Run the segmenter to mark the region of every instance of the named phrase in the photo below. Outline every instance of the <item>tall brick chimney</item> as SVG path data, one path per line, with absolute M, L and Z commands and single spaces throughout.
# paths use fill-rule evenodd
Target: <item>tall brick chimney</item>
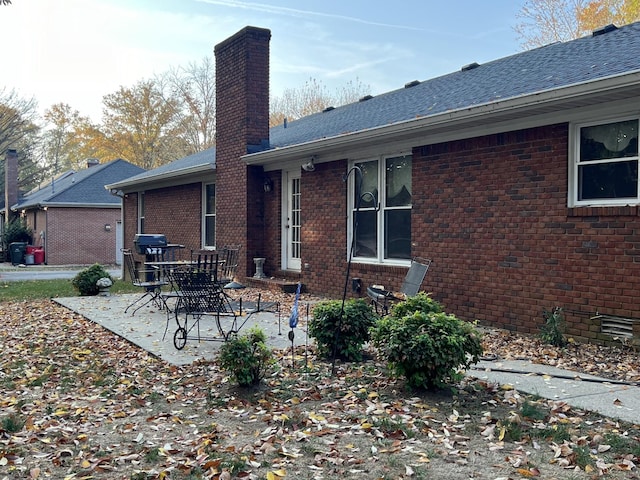
M 18 202 L 18 158 L 17 151 L 13 149 L 8 149 L 5 154 L 5 216 L 4 220 L 6 224 L 11 218 L 11 212 L 10 207 Z
M 248 167 L 239 157 L 268 145 L 269 135 L 269 46 L 271 35 L 270 30 L 248 26 L 215 47 L 216 69 L 216 214 L 217 245 L 242 244 L 238 272 L 239 276 L 250 275 L 254 257 L 261 256 L 264 238 L 263 171 L 261 167 Z

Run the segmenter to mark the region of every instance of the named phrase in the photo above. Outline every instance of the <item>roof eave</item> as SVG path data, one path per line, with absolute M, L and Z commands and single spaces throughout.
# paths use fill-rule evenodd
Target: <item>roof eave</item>
M 41 202 L 36 204 L 31 204 L 15 205 L 11 207 L 11 211 L 16 211 L 50 208 L 96 208 L 100 209 L 107 208 L 121 208 L 121 203 L 91 203 L 69 202 Z
M 297 159 L 301 157 L 329 151 L 339 151 L 357 144 L 363 144 L 388 142 L 395 137 L 410 137 L 414 132 L 416 136 L 423 136 L 431 130 L 440 129 L 445 126 L 453 130 L 468 123 L 471 119 L 483 117 L 490 118 L 512 112 L 521 112 L 522 115 L 543 105 L 559 104 L 573 99 L 640 85 L 640 69 L 625 74 L 538 92 L 449 111 L 429 116 L 416 118 L 391 124 L 289 146 L 246 155 L 242 157 L 247 165 L 267 165 L 273 163 Z
M 203 173 L 209 173 L 216 170 L 211 162 L 210 162 L 204 165 L 200 165 L 193 167 L 185 168 L 173 171 L 164 172 L 159 174 L 147 176 L 137 180 L 133 180 L 129 179 L 111 184 L 105 185 L 105 189 L 112 191 L 132 191 L 132 187 L 140 188 L 141 187 L 150 187 L 163 182 L 175 183 L 175 180 Z

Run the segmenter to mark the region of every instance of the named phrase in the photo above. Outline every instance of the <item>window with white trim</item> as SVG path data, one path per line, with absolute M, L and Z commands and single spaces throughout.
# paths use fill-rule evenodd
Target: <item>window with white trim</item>
M 402 155 L 355 163 L 361 173 L 355 172 L 350 183 L 351 235 L 355 236 L 354 249 L 354 258 L 364 261 L 382 262 L 389 261 L 402 261 L 411 259 L 411 217 L 412 199 L 411 195 L 412 161 L 411 155 Z
M 203 229 L 202 227 L 203 235 L 203 248 L 215 248 L 216 244 L 216 205 L 215 184 L 211 183 L 212 184 L 205 184 L 203 190 Z
M 638 142 L 639 118 L 632 118 L 613 122 L 576 125 L 572 131 L 573 137 L 573 156 L 571 164 L 571 172 L 570 205 L 580 206 L 585 205 L 597 206 L 638 204 L 640 200 L 640 184 L 638 180 L 638 165 L 639 161 Z
M 144 222 L 145 224 L 145 192 L 139 192 L 138 197 L 138 234 L 145 234 Z

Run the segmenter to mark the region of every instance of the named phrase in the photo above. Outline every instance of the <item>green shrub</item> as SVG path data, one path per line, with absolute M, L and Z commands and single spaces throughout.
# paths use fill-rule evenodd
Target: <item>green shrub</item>
M 564 347 L 567 342 L 564 336 L 564 319 L 561 307 L 556 307 L 551 311 L 544 310 L 543 315 L 545 322 L 541 328 L 540 337 L 542 341 L 548 344 L 559 347 Z
M 72 280 L 72 285 L 78 290 L 81 295 L 86 296 L 96 295 L 99 293 L 99 289 L 96 283 L 100 278 L 108 278 L 113 282 L 114 280 L 104 268 L 104 267 L 99 264 L 95 264 L 79 272 Z
M 361 361 L 363 346 L 370 338 L 369 330 L 374 324 L 376 318 L 370 305 L 362 299 L 345 300 L 344 309 L 344 316 L 341 321 L 342 307 L 342 301 L 334 300 L 319 302 L 313 310 L 313 316 L 309 323 L 309 335 L 314 338 L 320 355 L 332 359 L 334 355 L 338 358 L 349 361 Z
M 473 325 L 443 312 L 439 304 L 423 292 L 416 296 L 394 306 L 390 315 L 380 319 L 371 332 L 373 344 L 388 363 L 395 374 L 405 377 L 410 387 L 430 389 L 446 387 L 449 383 L 459 381 L 462 376 L 457 369 L 467 367 L 478 360 L 483 351 L 480 334 Z
M 222 345 L 219 352 L 218 359 L 219 363 L 223 370 L 230 374 L 236 383 L 241 386 L 251 386 L 259 384 L 267 373 L 274 362 L 272 351 L 265 345 L 266 337 L 263 331 L 257 327 L 252 327 L 248 333 L 239 337 L 231 338 Z
M 9 244 L 16 242 L 23 242 L 29 244 L 31 244 L 33 240 L 33 232 L 27 225 L 24 219 L 19 218 L 13 220 L 5 225 L 3 239 L 4 251 L 9 251 Z

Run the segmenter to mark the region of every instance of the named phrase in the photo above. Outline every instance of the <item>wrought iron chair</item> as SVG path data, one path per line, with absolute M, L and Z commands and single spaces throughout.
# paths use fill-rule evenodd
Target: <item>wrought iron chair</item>
M 241 248 L 241 245 L 233 245 L 231 246 L 224 246 L 220 252 L 219 258 L 220 264 L 218 271 L 218 283 L 224 287 L 226 287 L 229 283 L 234 281 L 239 263 L 239 252 Z
M 202 250 L 191 250 L 191 260 L 192 264 L 191 268 L 195 271 L 200 272 L 207 272 L 213 282 L 218 282 L 218 270 L 221 262 L 219 253 L 214 250 L 208 250 L 204 249 Z
M 387 315 L 391 306 L 395 303 L 409 297 L 417 295 L 430 265 L 432 261 L 428 259 L 414 258 L 406 275 L 400 290 L 401 296 L 396 296 L 393 292 L 385 290 L 383 287 L 375 286 L 367 287 L 367 294 L 371 299 L 371 303 L 375 308 L 376 312 Z
M 237 333 L 239 328 L 236 324 L 236 313 L 229 298 L 225 293 L 218 282 L 214 281 L 210 273 L 206 270 L 198 271 L 194 269 L 186 271 L 176 271 L 171 274 L 181 293 L 181 308 L 174 311 L 178 327 L 174 335 L 174 346 L 178 349 L 182 349 L 188 339 L 226 341 L 230 335 Z M 214 317 L 218 333 L 218 337 L 202 337 L 200 333 L 200 319 L 205 316 L 210 316 Z M 221 316 L 228 316 L 232 318 L 230 327 L 226 331 L 221 322 Z M 196 336 L 188 335 L 195 327 L 197 332 Z M 179 318 L 183 316 L 183 321 Z
M 122 249 L 124 263 L 128 274 L 134 286 L 142 288 L 146 293 L 125 308 L 125 313 L 133 306 L 145 299 L 148 299 L 139 305 L 133 310 L 132 315 L 141 308 L 149 303 L 154 302 L 160 308 L 165 307 L 164 301 L 161 296 L 161 289 L 169 283 L 165 280 L 158 278 L 158 269 L 154 268 L 141 268 L 137 266 L 132 253 L 130 249 Z

